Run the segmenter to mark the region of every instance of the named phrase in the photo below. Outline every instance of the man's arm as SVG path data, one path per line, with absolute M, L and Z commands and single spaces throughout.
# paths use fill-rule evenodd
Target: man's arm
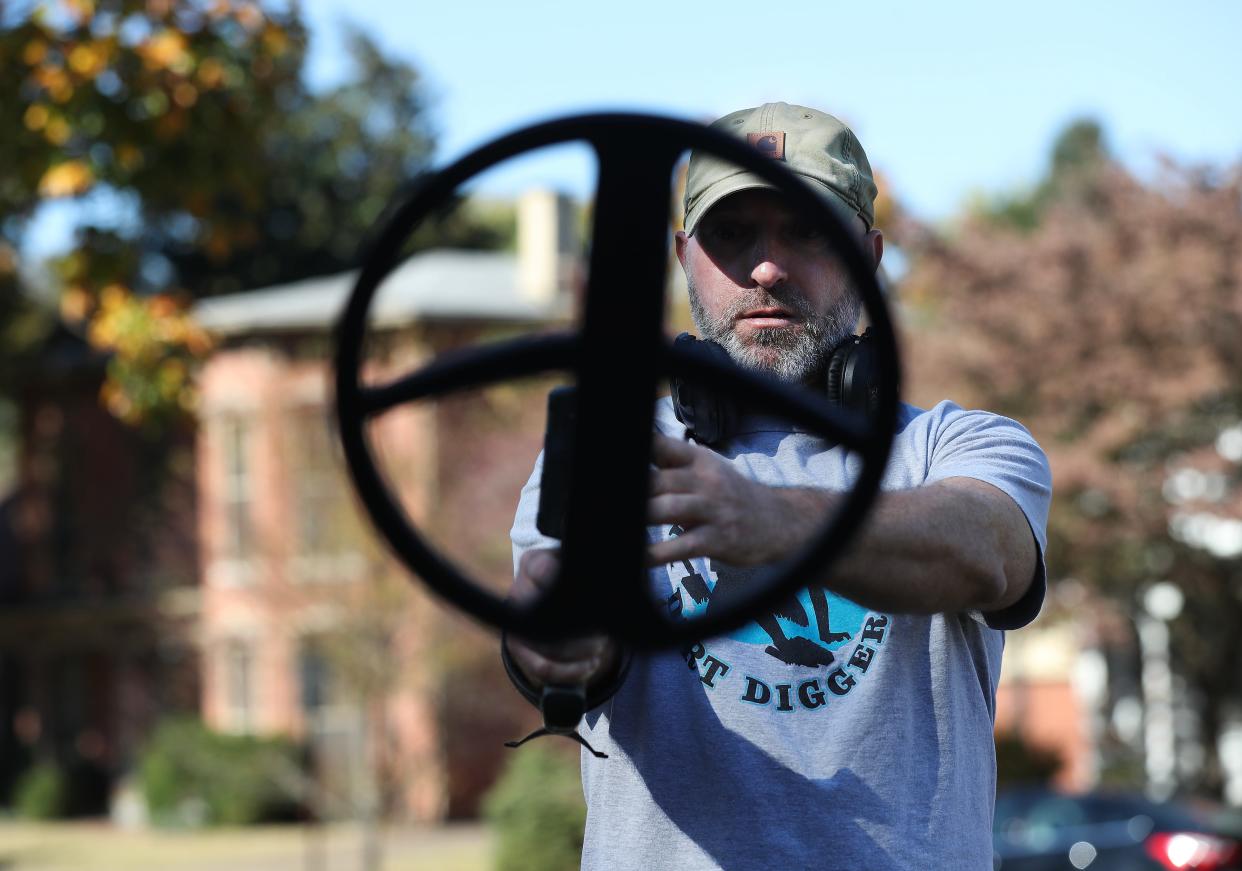
M 610 638 L 597 636 L 552 643 L 541 643 L 510 636 L 504 642 L 514 663 L 535 690 L 547 684 L 589 685 L 606 677 L 617 670 L 619 653 L 618 645 Z M 530 603 L 551 585 L 559 569 L 559 552 L 549 549 L 531 549 L 522 555 L 509 598 L 516 603 Z
M 1034 536 L 1022 510 L 1007 494 L 985 482 L 957 476 L 915 489 L 881 493 L 861 530 L 844 555 L 830 566 L 824 578 L 809 578 L 866 607 L 896 613 L 930 613 L 1002 609 L 1018 601 L 1034 580 L 1038 558 Z M 648 519 L 653 523 L 677 523 L 687 531 L 678 537 L 652 545 L 648 556 L 652 565 L 703 555 L 737 565 L 760 565 L 786 559 L 808 542 L 837 508 L 842 496 L 826 489 L 772 487 L 742 476 L 729 462 L 705 448 L 657 434 L 653 451 L 658 471 L 654 473 Z
M 510 661 L 531 689 L 540 690 L 545 684 L 590 685 L 605 681 L 616 672 L 622 661 L 620 647 L 610 639 L 593 637 L 558 643 L 539 643 L 507 635 L 501 642 L 507 648 Z M 544 455 L 541 451 L 520 497 L 511 537 L 514 547 L 514 581 L 508 596 L 514 603 L 527 604 L 537 599 L 554 581 L 560 566 L 559 541 L 540 533 L 537 520 Z

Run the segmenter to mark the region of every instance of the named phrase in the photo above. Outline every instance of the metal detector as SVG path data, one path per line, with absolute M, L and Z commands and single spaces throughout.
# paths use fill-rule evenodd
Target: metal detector
M 819 574 L 858 529 L 877 493 L 897 423 L 899 363 L 893 327 L 872 267 L 835 213 L 795 174 L 740 140 L 695 123 L 638 114 L 597 114 L 564 118 L 528 127 L 491 142 L 426 178 L 393 211 L 372 245 L 337 329 L 336 406 L 344 452 L 352 480 L 373 522 L 404 565 L 444 599 L 491 627 L 543 642 L 603 633 L 636 648 L 664 648 L 729 632 L 795 593 L 813 571 Z M 692 354 L 663 337 L 673 171 L 687 148 L 725 158 L 775 186 L 791 206 L 822 226 L 860 294 L 872 331 L 882 378 L 874 412 L 865 416 L 848 412 L 807 391 L 766 376 Z M 596 152 L 599 168 L 583 318 L 579 331 L 529 337 L 443 354 L 419 370 L 375 387 L 360 381 L 367 314 L 380 282 L 397 266 L 404 241 L 421 222 L 451 202 L 459 187 L 485 170 L 525 152 L 567 142 L 585 142 Z M 729 607 L 692 619 L 672 619 L 648 593 L 646 511 L 655 392 L 663 376 L 690 378 L 785 418 L 859 455 L 860 471 L 836 514 L 814 541 L 779 564 Z M 367 422 L 400 404 L 436 398 L 452 392 L 555 371 L 576 376 L 575 407 L 564 472 L 566 483 L 561 573 L 544 595 L 529 605 L 515 605 L 477 583 L 436 552 L 407 516 L 379 471 L 365 432 Z

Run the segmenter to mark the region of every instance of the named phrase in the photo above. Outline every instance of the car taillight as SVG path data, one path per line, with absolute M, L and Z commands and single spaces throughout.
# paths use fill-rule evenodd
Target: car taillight
M 1145 842 L 1145 848 L 1148 854 L 1158 861 L 1169 871 L 1223 871 L 1234 867 L 1242 858 L 1242 845 L 1232 840 L 1199 833 L 1183 832 L 1158 832 L 1150 835 Z

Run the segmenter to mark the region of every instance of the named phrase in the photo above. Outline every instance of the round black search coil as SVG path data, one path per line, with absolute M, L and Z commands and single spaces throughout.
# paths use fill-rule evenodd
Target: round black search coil
M 535 125 L 495 140 L 424 180 L 395 208 L 374 241 L 337 328 L 336 405 L 343 448 L 352 479 L 374 523 L 402 562 L 440 596 L 484 623 L 529 638 L 550 640 L 602 632 L 638 647 L 666 647 L 731 631 L 796 592 L 815 568 L 818 574 L 857 530 L 879 487 L 897 423 L 899 365 L 893 327 L 872 267 L 836 214 L 798 176 L 740 140 L 695 123 L 637 114 L 600 114 L 571 117 Z M 882 377 L 874 413 L 865 417 L 834 407 L 805 389 L 675 348 L 662 332 L 674 168 L 688 147 L 728 160 L 775 186 L 791 206 L 822 227 L 859 292 L 873 335 Z M 530 337 L 444 354 L 417 371 L 376 387 L 361 384 L 361 362 L 369 307 L 382 280 L 397 265 L 403 243 L 422 221 L 451 202 L 459 187 L 488 168 L 527 151 L 568 142 L 585 142 L 597 153 L 599 168 L 584 311 L 579 332 Z M 833 440 L 860 458 L 858 477 L 820 537 L 780 564 L 728 607 L 691 619 L 672 619 L 648 591 L 646 514 L 655 392 L 662 375 L 696 379 Z M 578 383 L 560 576 L 546 594 L 529 605 L 517 606 L 468 578 L 434 549 L 410 521 L 379 471 L 365 432 L 367 421 L 400 404 L 552 371 L 574 374 Z

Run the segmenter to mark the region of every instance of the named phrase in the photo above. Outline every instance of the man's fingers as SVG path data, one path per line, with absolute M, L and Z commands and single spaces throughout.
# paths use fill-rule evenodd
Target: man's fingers
M 549 587 L 556 576 L 560 566 L 559 551 L 551 549 L 533 549 L 527 551 L 522 555 L 511 591 L 511 597 L 518 602 L 529 601 L 540 591 Z
M 549 684 L 563 684 L 574 685 L 587 683 L 600 666 L 601 660 L 594 658 L 583 661 L 563 662 L 547 658 L 532 650 L 527 649 L 520 653 L 515 649 L 513 654 L 523 672 L 538 685 Z
M 667 494 L 648 499 L 648 524 L 670 524 L 674 523 L 684 525 L 703 521 L 708 517 L 710 506 L 703 497 L 693 494 Z
M 669 493 L 689 493 L 694 491 L 695 474 L 685 467 L 681 468 L 653 470 L 650 477 L 650 496 L 656 496 Z
M 548 684 L 587 684 L 615 660 L 616 647 L 608 638 L 592 638 L 553 646 L 533 644 L 511 637 L 508 642 L 508 648 L 521 671 L 537 686 Z M 579 649 L 590 649 L 592 653 L 566 659 L 566 652 L 574 645 L 579 645 Z
M 707 547 L 709 534 L 701 527 L 686 532 L 676 537 L 652 544 L 648 549 L 647 563 L 650 567 L 708 555 Z
M 692 445 L 657 432 L 653 434 L 652 449 L 652 458 L 654 463 L 661 468 L 668 468 L 686 466 L 693 462 L 696 448 Z
M 524 640 L 518 640 L 514 642 L 530 649 L 546 659 L 563 663 L 585 660 L 602 656 L 607 652 L 611 643 L 607 637 L 599 636 L 559 642 L 540 642 Z
M 548 549 L 533 549 L 523 554 L 523 569 L 533 582 L 541 589 L 550 585 L 558 572 L 560 564 L 559 551 Z

